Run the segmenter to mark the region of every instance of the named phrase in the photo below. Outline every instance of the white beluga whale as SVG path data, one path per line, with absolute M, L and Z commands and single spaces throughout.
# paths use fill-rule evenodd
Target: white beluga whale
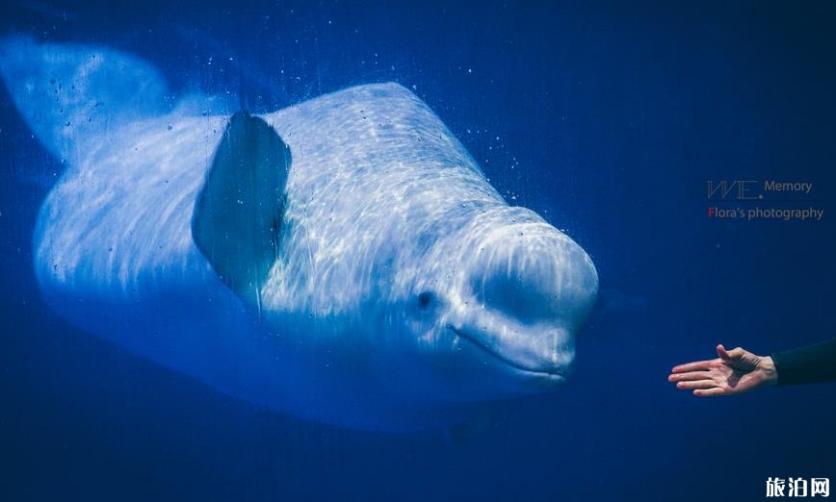
M 148 64 L 119 52 L 88 46 L 38 44 L 24 37 L 4 41 L 0 70 L 17 108 L 43 144 L 68 166 L 42 204 L 34 236 L 34 268 L 46 302 L 71 323 L 163 365 L 189 375 L 225 393 L 274 410 L 325 423 L 376 430 L 404 430 L 436 424 L 469 403 L 549 391 L 565 379 L 574 358 L 574 339 L 595 300 L 599 280 L 591 259 L 580 246 L 531 210 L 509 205 L 489 183 L 472 157 L 429 107 L 406 88 L 394 83 L 361 85 L 318 97 L 265 115 L 219 113 L 187 103 L 209 103 L 199 97 L 170 106 L 163 80 Z

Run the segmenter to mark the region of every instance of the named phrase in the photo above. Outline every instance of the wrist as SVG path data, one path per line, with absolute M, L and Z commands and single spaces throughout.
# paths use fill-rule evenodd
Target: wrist
M 769 385 L 775 385 L 778 381 L 778 373 L 774 361 L 771 356 L 759 357 L 757 368 L 764 377 L 764 384 Z

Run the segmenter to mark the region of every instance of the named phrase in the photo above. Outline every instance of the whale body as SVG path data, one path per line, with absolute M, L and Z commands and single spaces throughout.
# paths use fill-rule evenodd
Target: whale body
M 39 44 L 25 38 L 6 41 L 0 70 L 18 109 L 44 144 L 69 165 L 43 203 L 34 234 L 34 268 L 46 303 L 71 323 L 163 365 L 189 375 L 225 393 L 274 410 L 325 423 L 376 430 L 405 430 L 436 423 L 472 402 L 551 391 L 566 378 L 574 357 L 574 339 L 595 299 L 599 280 L 591 259 L 581 247 L 534 212 L 509 205 L 489 183 L 473 158 L 427 105 L 406 88 L 392 82 L 347 88 L 264 115 L 205 113 L 160 102 L 166 86 L 150 66 L 127 55 L 95 47 Z

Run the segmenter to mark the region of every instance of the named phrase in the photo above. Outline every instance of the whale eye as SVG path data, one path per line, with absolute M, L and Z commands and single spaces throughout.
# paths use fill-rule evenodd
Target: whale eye
M 428 291 L 424 291 L 418 295 L 418 303 L 421 308 L 427 308 L 432 303 L 433 299 L 433 294 Z

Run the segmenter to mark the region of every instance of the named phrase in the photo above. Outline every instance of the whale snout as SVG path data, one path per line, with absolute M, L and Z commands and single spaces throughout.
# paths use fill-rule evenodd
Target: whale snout
M 581 247 L 560 231 L 542 221 L 527 221 L 494 228 L 473 251 L 469 264 L 460 304 L 453 315 L 449 326 L 463 344 L 480 353 L 487 365 L 502 368 L 513 374 L 528 377 L 535 375 L 548 376 L 550 381 L 562 381 L 570 370 L 575 354 L 575 336 L 593 305 L 597 294 L 598 276 L 591 259 Z
M 497 337 L 491 329 L 496 328 L 483 320 L 478 323 L 449 326 L 463 345 L 480 352 L 483 360 L 493 362 L 492 366 L 498 366 L 509 372 L 523 376 L 535 376 L 550 377 L 554 381 L 563 381 L 568 375 L 574 360 L 574 347 L 569 333 L 562 329 L 550 326 L 499 328 L 505 331 L 502 337 Z M 501 320 L 505 325 L 509 324 L 507 320 Z

